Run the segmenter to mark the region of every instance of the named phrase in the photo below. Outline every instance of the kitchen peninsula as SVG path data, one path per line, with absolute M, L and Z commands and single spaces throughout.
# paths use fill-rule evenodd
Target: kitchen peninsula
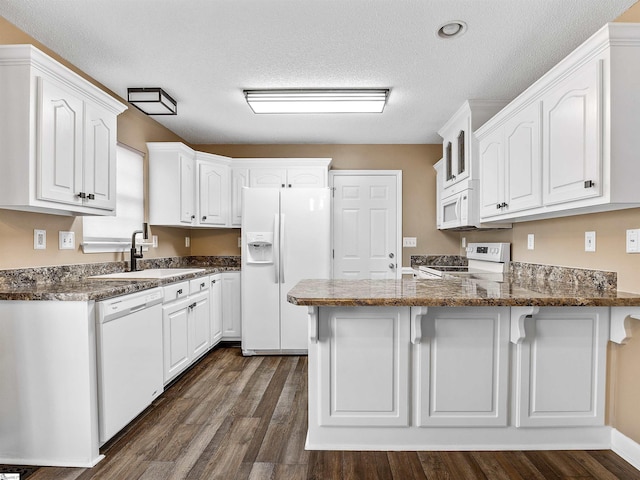
M 597 289 L 582 286 L 598 284 L 588 271 L 577 271 L 573 282 L 549 280 L 549 275 L 536 277 L 516 275 L 511 272 L 494 288 L 468 277 L 453 277 L 434 280 L 407 278 L 396 280 L 303 280 L 289 292 L 288 301 L 309 308 L 309 423 L 307 449 L 380 450 L 451 450 L 578 449 L 611 448 L 612 429 L 605 424 L 606 351 L 608 341 L 625 343 L 629 318 L 640 318 L 640 295 L 617 292 L 614 284 Z

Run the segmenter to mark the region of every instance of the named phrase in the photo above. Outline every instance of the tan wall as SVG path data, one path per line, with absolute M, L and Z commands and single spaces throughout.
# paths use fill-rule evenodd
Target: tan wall
M 403 180 L 403 236 L 417 237 L 418 248 L 403 248 L 403 265 L 409 265 L 411 254 L 442 253 L 458 253 L 458 234 L 439 231 L 435 229 L 435 171 L 432 165 L 442 157 L 442 145 L 301 145 L 197 145 L 193 147 L 198 150 L 237 158 L 274 157 L 323 157 L 332 158 L 332 169 L 341 170 L 349 169 L 402 170 Z M 192 232 L 192 255 L 219 254 L 223 252 L 239 252 L 237 245 L 238 232 L 225 233 L 202 230 Z
M 49 215 L 0 209 L 0 269 L 24 267 L 123 260 L 129 254 L 83 254 L 78 244 L 82 237 L 82 221 L 80 217 Z M 182 139 L 149 117 L 131 107 L 118 117 L 118 141 L 146 154 L 146 141 L 182 141 Z M 144 257 L 150 258 L 189 254 L 189 249 L 184 247 L 184 236 L 189 234 L 186 230 L 155 227 L 151 232 L 159 237 L 159 248 L 150 250 Z M 18 44 L 29 43 L 33 44 L 104 90 L 110 91 L 75 67 L 0 16 L 0 44 Z M 72 251 L 58 249 L 58 231 L 75 231 L 77 249 Z M 44 229 L 47 233 L 47 250 L 33 250 L 33 229 Z M 148 168 L 145 158 L 145 169 Z

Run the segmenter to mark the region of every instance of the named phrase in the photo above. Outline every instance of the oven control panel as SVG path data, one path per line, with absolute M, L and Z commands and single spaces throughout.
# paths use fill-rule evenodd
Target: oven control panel
M 469 243 L 466 249 L 466 254 L 468 259 L 488 261 L 488 262 L 505 263 L 510 261 L 510 243 Z

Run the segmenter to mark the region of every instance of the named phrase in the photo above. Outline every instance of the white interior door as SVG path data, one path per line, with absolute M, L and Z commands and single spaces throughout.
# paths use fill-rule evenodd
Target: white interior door
M 383 279 L 400 277 L 402 261 L 399 239 L 401 228 L 401 171 L 382 171 L 342 172 L 332 172 L 332 185 L 334 189 L 333 214 L 333 278 Z

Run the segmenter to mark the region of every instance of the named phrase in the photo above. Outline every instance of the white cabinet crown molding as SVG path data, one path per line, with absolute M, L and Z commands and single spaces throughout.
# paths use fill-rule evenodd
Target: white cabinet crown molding
M 17 44 L 15 45 L 0 45 L 0 66 L 32 66 L 46 75 L 63 83 L 77 94 L 117 115 L 129 108 L 118 100 L 48 55 L 31 44 Z

